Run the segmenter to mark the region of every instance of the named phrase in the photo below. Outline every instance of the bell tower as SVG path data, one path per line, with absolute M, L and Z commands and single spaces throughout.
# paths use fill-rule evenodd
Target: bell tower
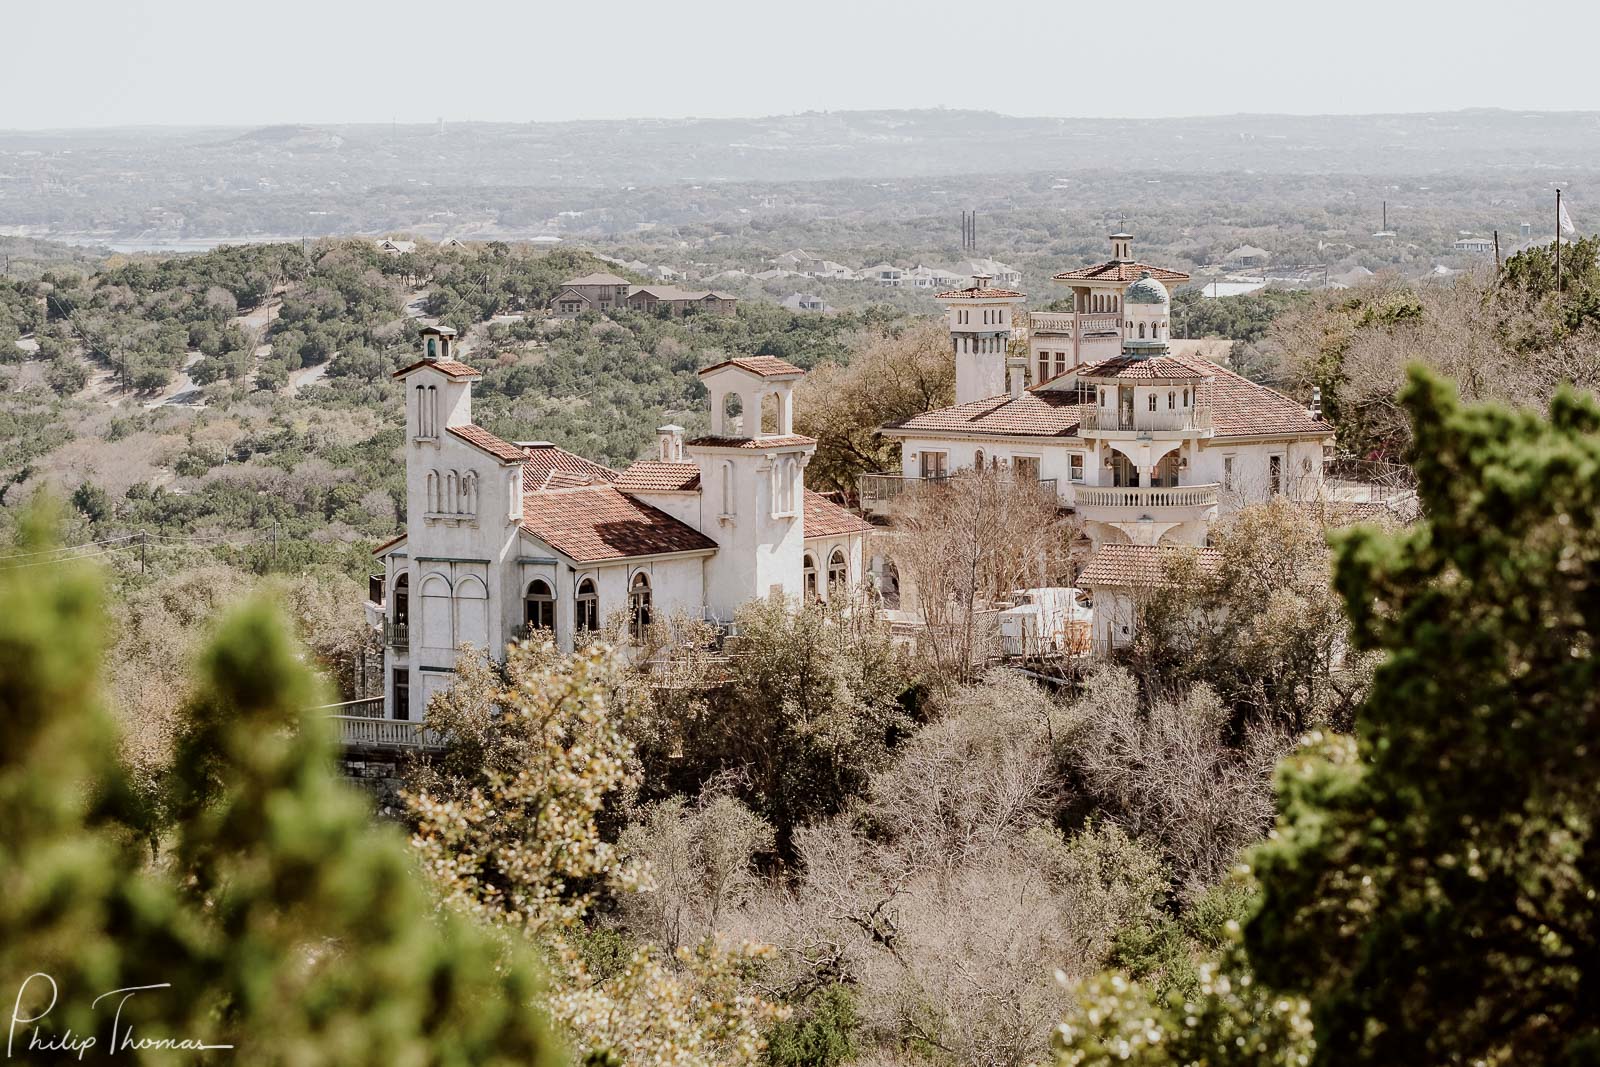
M 970 287 L 939 293 L 937 299 L 945 306 L 956 366 L 956 403 L 964 404 L 999 396 L 1007 392 L 1007 359 L 1016 311 L 1026 298 L 1022 292 L 990 286 L 990 277 L 978 274 Z
M 793 432 L 793 386 L 805 373 L 799 368 L 771 355 L 734 358 L 700 371 L 711 405 L 711 435 L 685 442 L 685 457 L 700 469 L 702 532 L 719 543 L 716 555 L 707 561 L 705 601 L 708 612 L 718 620 L 729 621 L 740 604 L 776 593 L 785 596 L 801 596 L 804 544 L 804 469 L 816 447 L 816 441 Z

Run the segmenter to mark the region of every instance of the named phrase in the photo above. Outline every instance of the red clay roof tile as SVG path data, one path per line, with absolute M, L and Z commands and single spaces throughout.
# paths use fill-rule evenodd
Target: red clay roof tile
M 401 378 L 422 367 L 429 366 L 433 367 L 453 378 L 472 377 L 482 377 L 481 372 L 465 364 L 455 360 L 428 360 L 424 359 L 394 372 L 393 378 Z
M 788 435 L 751 438 L 720 436 L 704 436 L 684 442 L 688 446 L 752 449 L 757 450 L 767 448 L 790 447 L 800 445 L 816 445 L 816 439 L 801 435 Z
M 707 367 L 698 372 L 700 376 L 730 365 L 762 377 L 797 376 L 804 375 L 805 371 L 783 359 L 768 355 L 737 357 L 720 362 Z
M 1163 282 L 1186 282 L 1191 276 L 1184 272 L 1137 262 L 1126 262 L 1113 260 L 1098 264 L 1058 273 L 1052 276 L 1055 281 L 1091 280 L 1130 282 L 1137 280 L 1147 270 L 1153 279 Z
M 696 464 L 690 463 L 651 461 L 641 461 L 635 463 L 620 473 L 612 484 L 623 492 L 684 492 L 698 490 L 700 486 L 700 469 Z
M 715 550 L 716 543 L 688 525 L 605 484 L 525 493 L 521 528 L 559 552 L 580 563 L 699 550 Z
M 807 489 L 804 493 L 804 522 L 805 538 L 843 536 L 871 532 L 874 528 L 872 524 L 816 492 Z
M 1196 553 L 1197 563 L 1203 573 L 1214 573 L 1221 563 L 1223 554 L 1218 549 L 1163 545 L 1157 546 L 1109 543 L 1096 550 L 1077 578 L 1079 587 L 1132 587 L 1165 588 L 1172 585 L 1171 567 L 1187 553 Z

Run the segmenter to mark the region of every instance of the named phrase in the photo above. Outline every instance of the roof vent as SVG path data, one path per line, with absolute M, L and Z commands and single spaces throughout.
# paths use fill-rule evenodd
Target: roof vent
M 518 441 L 513 443 L 520 448 L 546 448 L 555 447 L 552 441 Z

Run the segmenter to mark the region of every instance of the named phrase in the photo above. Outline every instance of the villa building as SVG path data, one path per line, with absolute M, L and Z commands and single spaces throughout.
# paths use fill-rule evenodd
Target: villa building
M 461 645 L 497 653 L 519 637 L 543 634 L 567 651 L 584 635 L 618 619 L 639 634 L 652 620 L 681 614 L 728 625 L 742 603 L 770 595 L 823 599 L 861 580 L 868 523 L 805 487 L 803 475 L 816 441 L 793 433 L 793 388 L 804 372 L 769 355 L 728 360 L 699 372 L 711 396 L 711 435 L 685 440 L 680 426 L 660 427 L 655 455 L 618 472 L 545 442 L 507 442 L 472 422 L 472 385 L 480 373 L 455 358 L 453 331 L 431 326 L 422 330 L 424 358 L 395 374 L 405 384 L 406 530 L 374 551 L 384 568 L 367 609 L 384 630 L 385 718 L 419 721 L 432 694 L 450 684 Z
M 565 319 L 575 318 L 586 311 L 606 312 L 621 308 L 643 311 L 663 311 L 677 318 L 690 310 L 725 315 L 735 314 L 737 298 L 729 294 L 708 290 L 687 290 L 664 284 L 637 285 L 613 274 L 597 273 L 566 281 L 550 303 L 554 317 Z
M 1302 404 L 1198 356 L 1172 353 L 1169 285 L 1188 280 L 1183 272 L 1140 263 L 1133 258 L 1131 234 L 1111 234 L 1112 259 L 1054 276 L 1071 290 L 1072 311 L 1030 314 L 1024 343 L 1014 325 L 1025 294 L 993 286 L 981 275 L 970 288 L 942 293 L 956 362 L 957 404 L 883 427 L 882 433 L 901 442 L 901 473 L 863 477 L 861 504 L 868 513 L 890 518 L 893 498 L 906 483 L 947 477 L 963 469 L 996 468 L 1052 486 L 1061 507 L 1075 512 L 1096 554 L 1081 579 L 1099 604 L 1119 573 L 1134 579 L 1158 569 L 1161 556 L 1176 546 L 1205 547 L 1211 524 L 1231 511 L 1282 493 L 1310 501 L 1322 497 L 1324 456 L 1333 443 L 1333 428 Z M 1122 635 L 1101 631 L 1101 612 L 1095 619 L 1099 644 L 1113 643 Z

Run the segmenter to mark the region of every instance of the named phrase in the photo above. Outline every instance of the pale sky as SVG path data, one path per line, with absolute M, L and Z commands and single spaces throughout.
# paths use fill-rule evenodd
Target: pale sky
M 1089 4 L 1076 0 L 562 0 L 0 0 L 0 130 L 129 125 L 561 120 L 579 118 L 753 116 L 803 111 L 944 106 L 1026 115 L 1148 117 L 1259 112 L 1307 114 L 1434 111 L 1473 107 L 1600 110 L 1600 80 L 1582 57 L 1600 35 L 1600 3 L 1367 0 L 1138 0 Z

